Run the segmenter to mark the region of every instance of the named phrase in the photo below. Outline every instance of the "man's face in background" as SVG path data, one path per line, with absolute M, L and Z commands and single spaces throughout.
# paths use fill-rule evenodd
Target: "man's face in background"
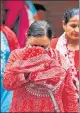
M 40 20 L 46 20 L 47 16 L 46 18 L 46 11 L 41 10 L 40 9 L 37 13 L 39 17 Z

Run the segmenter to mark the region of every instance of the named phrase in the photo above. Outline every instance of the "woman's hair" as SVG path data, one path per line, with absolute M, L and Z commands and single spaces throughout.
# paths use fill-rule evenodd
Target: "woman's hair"
M 43 20 L 39 21 L 41 20 L 37 21 L 36 21 L 31 24 L 28 30 L 27 35 L 28 37 L 32 36 L 34 37 L 47 36 L 50 40 L 52 37 L 52 29 L 50 25 L 47 21 Z
M 78 14 L 79 14 L 79 9 L 78 8 L 74 8 L 70 10 L 67 10 L 64 14 L 63 19 L 65 23 L 66 25 L 72 17 Z

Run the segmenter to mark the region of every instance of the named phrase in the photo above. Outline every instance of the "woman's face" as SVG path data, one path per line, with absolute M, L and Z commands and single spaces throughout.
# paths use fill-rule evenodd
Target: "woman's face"
M 71 40 L 75 40 L 79 39 L 79 15 L 76 15 L 72 17 L 66 25 L 63 21 L 63 27 L 66 34 L 67 38 Z
M 45 49 L 50 46 L 50 40 L 47 36 L 35 37 L 31 36 L 28 40 L 28 43 L 32 46 L 37 46 L 45 48 Z

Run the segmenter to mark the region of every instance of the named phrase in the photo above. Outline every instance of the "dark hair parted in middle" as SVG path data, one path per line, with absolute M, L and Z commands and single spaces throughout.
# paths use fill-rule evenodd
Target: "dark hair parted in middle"
M 46 36 L 50 39 L 52 38 L 52 29 L 50 25 L 47 21 L 43 20 L 39 21 L 41 20 L 37 21 L 36 21 L 31 24 L 28 31 L 27 35 L 28 37 L 33 36 L 35 37 Z
M 74 8 L 70 10 L 67 10 L 64 14 L 63 19 L 66 25 L 72 17 L 79 14 L 79 9 L 78 8 Z

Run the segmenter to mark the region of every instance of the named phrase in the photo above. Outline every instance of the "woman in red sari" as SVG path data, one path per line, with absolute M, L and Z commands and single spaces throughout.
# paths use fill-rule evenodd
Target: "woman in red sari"
M 50 47 L 50 43 L 52 36 L 52 30 L 50 25 L 45 21 L 37 21 L 33 23 L 32 23 L 29 29 L 27 34 L 28 40 L 25 48 L 21 49 L 14 50 L 11 54 L 9 58 L 8 62 L 6 66 L 5 74 L 3 83 L 5 88 L 8 90 L 13 90 L 13 96 L 12 103 L 10 108 L 10 112 L 56 112 L 65 112 L 65 107 L 66 104 L 64 99 L 62 99 L 62 96 L 67 96 L 66 94 L 71 94 L 69 95 L 68 96 L 69 98 L 67 106 L 68 106 L 69 103 L 69 107 L 66 108 L 70 113 L 71 109 L 73 111 L 77 111 L 78 107 L 76 104 L 77 100 L 75 96 L 76 92 L 75 93 L 74 87 L 71 76 L 67 72 L 68 68 L 68 64 L 64 65 L 66 63 L 64 58 L 61 56 L 57 50 L 52 50 Z M 74 101 L 71 100 L 74 98 Z
M 78 102 L 77 103 L 78 105 L 79 99 L 79 94 L 78 96 L 79 88 L 79 9 L 77 8 L 73 8 L 75 9 L 68 10 L 65 12 L 63 20 L 63 25 L 64 33 L 57 39 L 52 39 L 51 46 L 53 49 L 54 47 L 67 59 L 65 60 L 69 61 L 70 65 L 70 72 L 72 76 L 73 81 L 75 88 Z

